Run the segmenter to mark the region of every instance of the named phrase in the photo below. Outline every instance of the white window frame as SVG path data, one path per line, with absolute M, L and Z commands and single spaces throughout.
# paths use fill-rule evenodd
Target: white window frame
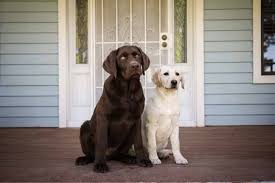
M 253 83 L 275 83 L 275 75 L 262 75 L 261 72 L 261 68 L 262 66 L 261 61 L 262 57 L 261 38 L 261 0 L 253 0 Z

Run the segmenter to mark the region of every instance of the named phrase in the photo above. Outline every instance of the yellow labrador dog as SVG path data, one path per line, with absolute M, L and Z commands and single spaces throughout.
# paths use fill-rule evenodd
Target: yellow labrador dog
M 180 151 L 179 134 L 179 120 L 180 110 L 178 94 L 177 94 L 179 86 L 184 87 L 183 83 L 183 79 L 180 73 L 173 68 L 169 66 L 162 66 L 153 73 L 152 80 L 156 86 L 153 97 L 149 99 L 144 111 L 142 128 L 143 142 L 144 145 L 147 149 L 149 154 L 149 158 L 153 164 L 161 164 L 161 159 L 169 157 L 169 154 L 173 154 L 176 164 L 188 164 L 188 162 L 182 155 Z M 171 142 L 172 150 L 166 148 L 168 143 L 169 137 Z

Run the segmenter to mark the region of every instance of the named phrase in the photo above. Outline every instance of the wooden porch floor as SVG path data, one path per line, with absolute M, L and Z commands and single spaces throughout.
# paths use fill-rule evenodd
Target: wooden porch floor
M 275 126 L 269 126 L 261 127 L 249 126 L 247 127 L 217 127 L 195 128 L 181 128 L 181 140 L 182 150 L 185 156 L 189 161 L 189 165 L 185 166 L 175 165 L 171 156 L 170 159 L 163 161 L 163 164 L 152 168 L 143 168 L 135 166 L 130 166 L 117 162 L 109 162 L 110 172 L 106 174 L 97 174 L 92 171 L 92 164 L 87 166 L 77 167 L 74 165 L 74 161 L 77 156 L 82 155 L 78 138 L 79 129 L 32 128 L 16 128 L 18 129 L 4 128 L 0 129 L 0 181 L 103 181 L 178 181 L 275 181 Z

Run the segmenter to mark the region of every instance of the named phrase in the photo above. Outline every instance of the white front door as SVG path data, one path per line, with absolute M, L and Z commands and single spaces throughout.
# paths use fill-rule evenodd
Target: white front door
M 102 92 L 102 87 L 104 82 L 108 75 L 102 68 L 102 63 L 111 51 L 123 45 L 136 45 L 142 48 L 150 58 L 151 62 L 150 68 L 152 73 L 156 67 L 164 64 L 168 64 L 176 68 L 185 75 L 185 89 L 179 91 L 179 95 L 181 103 L 181 113 L 180 122 L 181 126 L 195 126 L 194 118 L 194 96 L 193 73 L 192 48 L 192 37 L 188 34 L 192 32 L 192 17 L 190 10 L 192 6 L 192 0 L 95 0 L 91 0 L 86 4 L 87 0 L 77 0 L 72 3 L 70 10 L 73 11 L 74 19 L 72 27 L 76 27 L 70 34 L 73 38 L 74 42 L 72 44 L 71 60 L 69 76 L 70 84 L 70 105 L 68 109 L 69 126 L 80 126 L 83 121 L 90 118 L 94 108 Z M 154 86 L 148 72 L 141 79 L 144 90 L 145 98 L 152 96 Z M 87 13 L 88 21 L 85 17 L 84 13 Z M 85 37 L 86 32 L 86 42 L 81 38 Z M 86 30 L 86 23 L 90 31 Z M 82 48 L 86 46 L 86 51 Z M 86 6 L 86 9 L 82 7 Z

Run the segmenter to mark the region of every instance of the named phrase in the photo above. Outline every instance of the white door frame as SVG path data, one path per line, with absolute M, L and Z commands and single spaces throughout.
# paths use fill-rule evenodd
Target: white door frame
M 68 32 L 67 23 L 67 5 L 66 0 L 58 0 L 58 52 L 59 72 L 59 128 L 63 128 L 67 127 L 67 97 L 68 99 L 67 92 L 67 85 L 68 87 L 67 79 L 69 62 L 68 57 L 68 37 L 67 30 Z
M 195 100 L 195 119 L 197 127 L 201 127 L 205 126 L 204 105 L 204 35 L 203 23 L 204 5 L 203 6 L 204 0 L 193 0 L 193 21 L 194 19 L 193 28 L 193 52 L 194 81 L 196 81 L 194 89 Z M 58 58 L 59 60 L 59 127 L 63 128 L 68 126 L 67 122 L 68 94 L 68 63 L 69 65 L 68 52 L 69 43 L 68 38 L 68 17 L 67 5 L 66 0 L 58 0 L 58 30 L 59 54 Z M 89 3 L 89 10 L 91 7 L 91 0 Z M 90 45 L 91 41 L 89 41 L 89 46 L 93 46 Z M 94 49 L 90 49 L 89 54 L 92 50 Z M 93 39 L 92 37 L 88 39 Z M 91 87 L 93 88 L 93 84 Z

